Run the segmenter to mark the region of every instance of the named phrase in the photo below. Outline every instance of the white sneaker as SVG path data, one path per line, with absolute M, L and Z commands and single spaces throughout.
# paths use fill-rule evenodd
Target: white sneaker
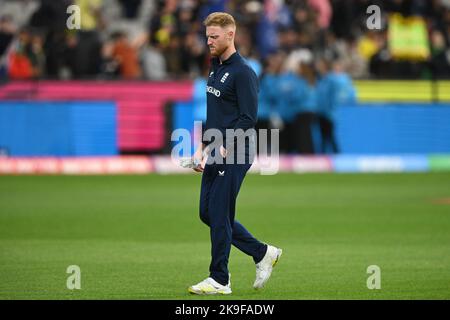
M 260 262 L 256 264 L 256 278 L 252 288 L 257 289 L 263 288 L 266 283 L 269 279 L 271 275 L 273 267 L 275 266 L 279 259 L 282 253 L 282 249 L 280 249 L 270 245 L 268 245 L 266 253 L 264 257 Z
M 204 295 L 213 295 L 218 294 L 227 295 L 232 293 L 231 288 L 231 281 L 229 280 L 228 284 L 225 286 L 220 284 L 212 278 L 208 276 L 208 278 L 204 280 L 199 283 L 188 288 L 188 291 L 193 294 Z

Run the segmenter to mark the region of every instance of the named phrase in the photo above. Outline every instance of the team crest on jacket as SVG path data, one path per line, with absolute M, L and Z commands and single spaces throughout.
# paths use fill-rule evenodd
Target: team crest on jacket
M 229 74 L 227 71 L 223 76 L 220 81 L 222 82 L 220 83 L 224 83 L 229 75 Z

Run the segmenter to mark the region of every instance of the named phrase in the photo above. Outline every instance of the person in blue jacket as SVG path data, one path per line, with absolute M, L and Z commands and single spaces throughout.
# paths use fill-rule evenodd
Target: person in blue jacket
M 189 293 L 202 295 L 211 294 L 231 294 L 231 284 L 228 264 L 231 247 L 233 245 L 252 258 L 256 266 L 256 276 L 253 287 L 258 290 L 265 285 L 272 273 L 272 269 L 282 254 L 282 250 L 271 245 L 260 242 L 240 223 L 235 218 L 236 199 L 243 181 L 252 164 L 250 153 L 255 147 L 253 138 L 246 140 L 244 148 L 245 163 L 239 163 L 239 148 L 235 151 L 236 139 L 241 137 L 241 132 L 254 130 L 257 120 L 258 98 L 258 79 L 255 73 L 235 49 L 234 40 L 236 29 L 234 18 L 227 13 L 217 12 L 209 15 L 205 20 L 207 44 L 213 58 L 206 89 L 207 101 L 207 109 L 206 130 L 213 129 L 222 133 L 226 140 L 220 144 L 220 148 L 214 147 L 205 137 L 193 156 L 194 170 L 202 173 L 200 197 L 200 220 L 210 227 L 211 250 L 211 260 L 208 278 L 188 288 Z M 226 135 L 230 130 L 239 136 Z
M 318 106 L 317 75 L 313 64 L 308 62 L 302 62 L 299 66 L 299 70 L 300 76 L 296 78 L 295 86 L 296 88 L 293 103 L 296 109 L 295 122 L 296 151 L 301 154 L 314 154 L 315 152 L 313 134 L 313 130 L 316 122 Z
M 278 52 L 273 54 L 269 55 L 265 63 L 264 71 L 260 79 L 260 83 L 258 113 L 258 120 L 256 128 L 259 134 L 259 129 L 264 129 L 268 130 L 273 129 L 280 129 L 280 123 L 276 121 L 279 117 L 277 114 L 277 109 L 279 94 L 278 89 L 277 89 L 280 71 L 282 63 L 282 55 Z M 268 131 L 267 137 L 268 143 L 267 151 L 271 151 L 271 133 Z M 258 136 L 258 142 L 259 140 L 259 135 Z
M 280 152 L 293 153 L 296 151 L 296 144 L 295 122 L 298 109 L 296 105 L 298 100 L 299 93 L 298 80 L 298 75 L 291 71 L 284 71 L 279 76 L 276 84 L 277 94 L 277 104 L 276 102 L 277 112 L 281 118 L 280 137 Z
M 339 61 L 332 61 L 322 58 L 317 61 L 317 68 L 321 76 L 318 84 L 319 100 L 319 115 L 318 119 L 321 135 L 321 153 L 339 153 L 339 149 L 335 134 L 335 128 L 336 110 L 341 106 L 348 106 L 356 104 L 356 92 L 350 76 L 343 71 L 343 64 Z

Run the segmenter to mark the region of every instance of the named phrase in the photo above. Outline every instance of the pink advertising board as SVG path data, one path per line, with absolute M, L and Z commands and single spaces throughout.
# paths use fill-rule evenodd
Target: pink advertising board
M 84 101 L 88 100 L 95 101 L 102 100 L 115 101 L 117 105 L 118 145 L 120 151 L 156 151 L 163 147 L 167 139 L 165 131 L 165 120 L 164 105 L 170 101 L 191 101 L 193 88 L 191 81 L 179 82 L 119 82 L 83 81 L 39 81 L 37 82 L 13 82 L 0 87 L 0 100 L 17 101 Z

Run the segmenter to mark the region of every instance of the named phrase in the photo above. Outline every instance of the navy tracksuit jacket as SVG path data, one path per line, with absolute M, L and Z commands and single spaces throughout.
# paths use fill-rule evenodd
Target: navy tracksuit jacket
M 251 165 L 250 161 L 244 164 L 228 164 L 224 160 L 222 164 L 215 163 L 206 165 L 202 177 L 200 200 L 200 219 L 210 227 L 211 245 L 211 253 L 210 276 L 221 284 L 226 285 L 229 279 L 228 260 L 232 244 L 245 253 L 251 256 L 256 263 L 262 260 L 268 247 L 254 238 L 235 218 L 236 199 L 241 185 L 246 174 Z M 226 134 L 226 129 L 241 129 L 246 130 L 254 128 L 257 120 L 258 88 L 258 80 L 256 75 L 237 52 L 221 63 L 218 58 L 213 58 L 207 85 L 207 112 L 206 129 L 220 129 L 225 140 Z M 248 153 L 250 148 L 254 147 L 251 140 L 246 142 L 245 152 Z M 229 148 L 231 141 L 226 141 L 225 146 Z

